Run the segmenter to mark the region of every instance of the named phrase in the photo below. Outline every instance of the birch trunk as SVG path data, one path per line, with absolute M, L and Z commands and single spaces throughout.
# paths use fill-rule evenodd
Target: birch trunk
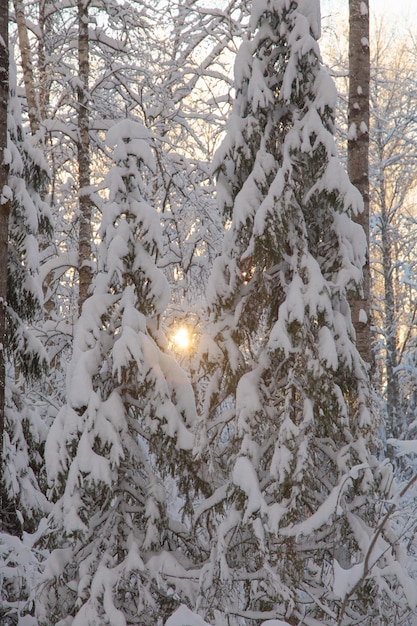
M 36 135 L 40 127 L 40 119 L 38 102 L 36 97 L 36 93 L 33 69 L 30 51 L 30 45 L 23 4 L 22 0 L 14 0 L 14 5 L 18 34 L 19 44 L 22 66 L 26 97 L 28 106 L 28 113 L 31 131 L 31 135 Z

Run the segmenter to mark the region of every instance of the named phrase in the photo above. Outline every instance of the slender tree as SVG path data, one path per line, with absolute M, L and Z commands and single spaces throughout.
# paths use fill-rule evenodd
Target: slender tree
M 258 1 L 252 5 L 252 38 L 241 45 L 235 67 L 236 98 L 225 139 L 216 156 L 217 191 L 226 226 L 223 251 L 215 263 L 208 292 L 212 323 L 201 347 L 208 378 L 197 454 L 207 465 L 207 480 L 212 486 L 210 497 L 201 503 L 196 513 L 198 528 L 205 533 L 212 551 L 201 576 L 201 606 L 210 620 L 218 609 L 228 615 L 228 622 L 256 623 L 267 618 L 284 618 L 291 624 L 384 624 L 407 612 L 408 579 L 396 557 L 398 548 L 383 502 L 392 497 L 392 470 L 378 461 L 377 421 L 372 409 L 367 371 L 355 345 L 349 298 L 361 282 L 366 256 L 366 238 L 363 229 L 351 219 L 363 209 L 361 194 L 350 182 L 339 161 L 333 136 L 336 95 L 333 83 L 322 66 L 317 42 L 320 32 L 319 2 Z
M 25 13 L 22 0 L 14 0 L 15 15 L 18 31 L 19 46 L 21 58 L 26 96 L 27 100 L 29 121 L 32 135 L 36 135 L 40 128 L 40 114 L 35 85 L 35 81 L 33 68 L 31 51 Z
M 92 266 L 92 220 L 93 206 L 90 187 L 91 183 L 90 128 L 90 114 L 89 109 L 90 105 L 89 86 L 90 73 L 89 64 L 89 1 L 78 0 L 78 58 L 79 82 L 77 90 L 78 122 L 78 135 L 77 148 L 78 156 L 79 232 L 78 250 L 79 256 L 78 262 L 79 288 L 78 306 L 80 314 L 84 302 L 87 298 L 93 275 Z
M 348 172 L 350 179 L 360 192 L 363 199 L 363 210 L 353 218 L 364 228 L 369 248 L 369 139 L 370 117 L 369 93 L 370 85 L 369 0 L 349 0 L 349 87 L 348 110 Z M 369 256 L 363 269 L 363 277 L 362 292 L 351 299 L 352 313 L 352 318 L 356 333 L 356 343 L 360 354 L 367 364 L 371 362 L 370 289 L 370 275 Z

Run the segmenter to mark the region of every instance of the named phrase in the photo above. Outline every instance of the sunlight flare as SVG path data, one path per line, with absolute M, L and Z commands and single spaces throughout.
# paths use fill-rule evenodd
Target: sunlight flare
M 180 326 L 176 331 L 173 337 L 173 342 L 176 348 L 184 351 L 190 349 L 192 341 L 191 336 L 190 330 L 185 326 Z

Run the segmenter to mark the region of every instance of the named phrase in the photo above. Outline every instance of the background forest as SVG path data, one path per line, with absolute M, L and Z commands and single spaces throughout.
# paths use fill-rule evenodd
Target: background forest
M 368 0 L 353 0 L 336 14 L 316 0 L 39 1 L 1 0 L 0 33 L 0 150 L 2 154 L 0 230 L 0 431 L 1 435 L 0 622 L 6 626 L 348 626 L 417 625 L 417 479 L 415 457 L 417 450 L 417 259 L 416 248 L 417 118 L 416 41 L 413 34 L 375 18 Z

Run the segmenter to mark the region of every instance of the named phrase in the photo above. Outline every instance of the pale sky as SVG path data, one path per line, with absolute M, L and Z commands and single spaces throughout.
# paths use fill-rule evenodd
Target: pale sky
M 370 0 L 370 11 L 377 12 L 381 12 L 387 15 L 397 12 L 410 15 L 414 14 L 415 17 L 417 14 L 416 0 Z
M 414 20 L 414 24 L 409 24 L 409 26 L 417 26 L 417 0 L 369 0 L 371 14 L 384 14 L 387 18 L 400 17 L 412 18 Z M 334 11 L 337 11 L 348 8 L 348 0 L 321 0 L 321 11 L 323 16 Z
M 373 15 L 379 19 L 381 15 L 387 20 L 387 24 L 395 25 L 399 31 L 405 31 L 410 30 L 415 33 L 417 26 L 417 0 L 369 0 L 371 23 Z M 321 0 L 321 14 L 323 18 L 336 14 L 347 13 L 348 9 L 349 0 Z

